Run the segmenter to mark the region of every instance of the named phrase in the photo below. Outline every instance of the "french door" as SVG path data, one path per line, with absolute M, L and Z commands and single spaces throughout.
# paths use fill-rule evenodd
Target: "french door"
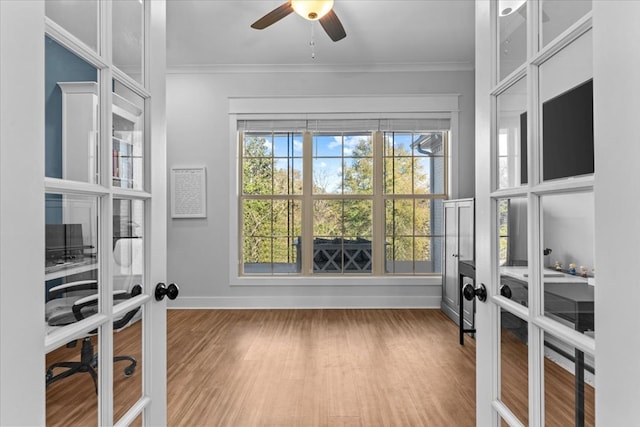
M 620 168 L 631 167 L 639 151 L 630 111 L 637 107 L 638 80 L 620 71 L 638 66 L 640 54 L 622 49 L 620 43 L 638 37 L 638 29 L 627 16 L 638 16 L 640 2 L 526 0 L 522 1 L 480 1 L 476 6 L 476 287 L 486 286 L 488 299 L 477 303 L 477 426 L 576 426 L 637 424 L 637 416 L 616 401 L 632 401 L 639 396 L 633 385 L 639 369 L 625 355 L 638 353 L 638 341 L 621 339 L 638 297 L 637 285 L 623 278 L 619 266 L 638 258 L 632 243 L 640 234 L 636 221 L 640 206 L 638 185 L 631 185 Z
M 1 33 L 2 123 L 2 290 L 0 370 L 2 377 L 0 425 L 164 425 L 166 421 L 166 302 L 155 300 L 156 283 L 166 282 L 165 6 L 163 1 L 47 1 L 42 2 L 4 1 L 0 4 Z M 19 262 L 13 254 L 23 252 Z

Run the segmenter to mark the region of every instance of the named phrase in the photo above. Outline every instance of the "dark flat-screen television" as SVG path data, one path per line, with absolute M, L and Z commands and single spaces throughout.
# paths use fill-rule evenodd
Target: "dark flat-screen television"
M 542 122 L 543 180 L 550 180 L 594 173 L 594 140 L 593 117 L 593 81 L 589 80 L 547 101 L 542 103 Z

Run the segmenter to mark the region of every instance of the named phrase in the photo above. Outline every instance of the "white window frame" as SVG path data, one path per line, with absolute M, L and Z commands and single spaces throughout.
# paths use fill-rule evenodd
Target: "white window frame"
M 238 179 L 240 158 L 237 129 L 238 120 L 276 120 L 381 119 L 450 119 L 450 146 L 446 180 L 449 184 L 448 188 L 450 196 L 458 192 L 457 179 L 450 179 L 458 176 L 459 168 L 458 138 L 459 132 L 459 94 L 423 94 L 425 95 L 353 96 L 283 97 L 267 97 L 253 98 L 247 97 L 229 98 L 229 143 L 237 148 L 230 150 L 230 188 L 228 204 L 229 208 L 229 266 L 231 286 L 310 286 L 335 286 L 336 276 L 315 275 L 311 276 L 292 275 L 262 276 L 240 276 L 240 264 L 239 215 L 238 200 L 241 190 Z M 441 281 L 441 275 L 420 276 L 380 275 L 340 275 L 340 286 L 439 285 Z

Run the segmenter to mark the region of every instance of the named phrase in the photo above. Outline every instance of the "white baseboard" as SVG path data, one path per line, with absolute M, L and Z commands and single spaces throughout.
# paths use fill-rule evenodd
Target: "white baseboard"
M 281 296 L 259 297 L 181 297 L 168 303 L 168 309 L 346 309 L 350 308 L 367 309 L 385 308 L 389 309 L 398 308 L 440 308 L 441 296 L 417 296 L 355 297 L 309 296 L 303 297 Z

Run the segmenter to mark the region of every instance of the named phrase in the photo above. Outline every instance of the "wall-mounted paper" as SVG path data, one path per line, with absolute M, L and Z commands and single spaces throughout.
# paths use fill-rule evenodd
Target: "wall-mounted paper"
M 204 167 L 195 167 L 193 168 L 172 168 L 171 175 L 171 214 L 173 218 L 206 218 L 206 175 Z

